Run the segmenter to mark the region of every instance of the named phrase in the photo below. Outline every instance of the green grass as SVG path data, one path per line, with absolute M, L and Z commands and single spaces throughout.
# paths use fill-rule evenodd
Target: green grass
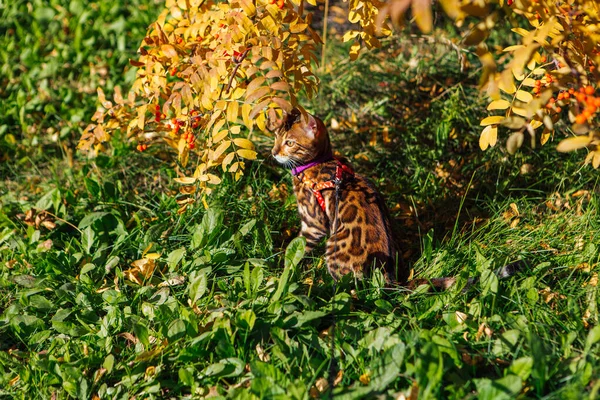
M 419 278 L 457 276 L 457 285 L 445 292 L 383 287 L 379 275 L 357 283 L 348 279 L 334 285 L 326 270 L 320 251 L 304 256 L 302 242 L 294 239 L 298 224 L 289 175 L 268 161 L 269 139 L 258 146 L 264 161 L 251 164 L 247 175 L 236 183 L 229 177 L 209 199 L 210 210 L 194 207 L 179 215 L 174 171 L 158 148 L 141 154 L 116 137 L 110 153 L 88 161 L 68 144 L 50 152 L 42 135 L 37 144 L 25 134 L 9 141 L 3 130 L 4 148 L 19 152 L 2 164 L 0 200 L 0 398 L 196 398 L 213 395 L 229 398 L 294 398 L 327 397 L 333 336 L 335 398 L 397 398 L 418 392 L 419 398 L 546 398 L 567 399 L 596 398 L 599 388 L 597 281 L 600 241 L 598 173 L 581 165 L 581 156 L 558 154 L 552 148 L 526 149 L 509 158 L 500 147 L 483 153 L 477 147 L 482 106 L 475 73 L 460 73 L 455 59 L 444 57 L 444 47 L 409 40 L 388 44 L 384 53 L 365 54 L 354 64 L 343 61 L 343 47 L 332 46 L 331 65 L 322 72 L 322 96 L 306 104 L 330 124 L 333 117 L 345 127 L 331 134 L 338 150 L 352 159 L 358 171 L 372 178 L 386 197 L 400 230 L 405 260 Z M 70 112 L 89 113 L 94 101 L 46 112 L 44 122 L 16 122 L 11 113 L 0 122 L 1 126 L 53 126 L 52 119 L 66 120 Z M 499 281 L 492 271 L 514 261 L 522 261 L 521 273 Z M 153 272 L 134 283 L 132 262 Z M 97 20 L 110 21 L 114 7 L 103 5 Z M 382 132 L 387 125 L 391 142 L 383 143 Z M 372 131 L 378 132 L 377 144 L 369 144 Z M 117 72 L 113 83 L 127 85 Z M 128 48 L 134 49 L 140 39 L 132 38 Z M 14 86 L 2 99 L 16 95 Z M 39 101 L 33 90 L 30 102 Z

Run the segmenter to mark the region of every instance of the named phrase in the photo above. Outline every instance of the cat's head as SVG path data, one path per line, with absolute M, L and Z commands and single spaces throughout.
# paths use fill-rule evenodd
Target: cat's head
M 299 110 L 295 108 L 288 113 L 284 113 L 283 123 L 276 133 L 275 142 L 272 150 L 272 154 L 276 161 L 288 168 L 292 168 L 306 164 L 331 152 L 331 147 L 327 131 L 323 122 L 319 119 L 307 113 L 303 113 Z

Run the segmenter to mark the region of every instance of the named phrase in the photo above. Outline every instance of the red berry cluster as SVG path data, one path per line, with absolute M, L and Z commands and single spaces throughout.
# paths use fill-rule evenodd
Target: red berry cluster
M 165 118 L 165 115 L 160 112 L 160 105 L 157 104 L 155 108 L 155 121 L 156 123 L 160 123 L 163 118 Z
M 189 149 L 194 149 L 195 147 L 195 142 L 196 138 L 195 137 L 191 131 L 188 131 L 184 133 L 182 137 L 186 140 Z
M 285 0 L 269 0 L 269 4 L 275 4 L 277 5 L 279 9 L 283 9 L 283 8 L 285 4 Z
M 597 112 L 600 107 L 600 97 L 594 97 L 595 89 L 590 85 L 587 86 L 580 88 L 578 92 L 574 95 L 577 101 L 582 104 L 583 108 L 580 114 L 575 117 L 575 122 L 579 124 L 585 123 Z
M 138 144 L 136 148 L 137 148 L 137 150 L 141 152 L 145 151 L 148 147 L 148 145 L 144 143 L 139 143 L 141 144 Z

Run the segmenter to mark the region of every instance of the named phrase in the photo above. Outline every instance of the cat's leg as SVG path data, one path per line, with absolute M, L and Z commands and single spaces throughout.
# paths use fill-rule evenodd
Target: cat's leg
M 326 249 L 326 261 L 329 272 L 332 276 L 336 280 L 347 274 L 352 273 L 359 278 L 362 278 L 362 270 L 361 266 L 364 261 L 366 254 L 361 245 L 353 246 L 352 239 L 352 233 L 350 227 L 342 227 L 327 240 Z
M 306 221 L 303 219 L 301 223 L 301 230 L 299 236 L 306 237 L 306 254 L 313 250 L 326 235 L 327 233 L 325 227 L 319 224 L 314 221 Z

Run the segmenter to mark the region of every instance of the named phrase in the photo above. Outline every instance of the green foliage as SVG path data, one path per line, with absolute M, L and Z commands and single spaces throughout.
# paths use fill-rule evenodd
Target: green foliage
M 150 397 L 220 394 L 232 398 L 302 398 L 325 395 L 332 333 L 339 372 L 334 379 L 336 399 L 419 394 L 420 398 L 462 398 L 475 391 L 480 398 L 513 398 L 521 394 L 572 396 L 594 386 L 593 371 L 600 367 L 596 349 L 600 340 L 597 305 L 598 223 L 596 196 L 563 210 L 542 209 L 525 198 L 504 200 L 486 225 L 445 244 L 432 241 L 431 254 L 420 256 L 415 265 L 418 273 L 426 277 L 463 271 L 455 288 L 440 294 L 383 288 L 376 280 L 360 282 L 341 282 L 335 295 L 326 268 L 303 268 L 304 239 L 292 239 L 280 257 L 272 258 L 270 249 L 250 245 L 262 237 L 261 225 L 241 210 L 255 201 L 217 192 L 217 203 L 233 205 L 226 214 L 214 205 L 208 211 L 178 216 L 176 203 L 163 194 L 126 200 L 109 188 L 99 176 L 88 175 L 99 189 L 78 195 L 78 202 L 65 204 L 71 185 L 89 173 L 84 169 L 58 179 L 40 195 L 17 206 L 24 211 L 37 204 L 51 210 L 56 227 L 52 230 L 25 218 L 20 221 L 5 207 L 0 215 L 0 296 L 6 306 L 0 316 L 0 380 L 4 395 L 18 397 L 36 393 L 41 396 L 120 398 L 143 395 Z M 491 271 L 518 256 L 528 264 L 521 275 L 499 281 Z M 126 272 L 143 259 L 154 260 L 156 268 L 137 283 Z M 503 214 L 511 201 L 517 205 L 522 220 L 513 226 L 514 215 Z M 128 159 L 124 156 L 99 172 L 107 173 Z M 467 276 L 480 279 L 463 293 Z M 263 204 L 269 205 L 268 195 L 257 193 Z M 115 180 L 115 186 L 123 186 L 127 175 Z M 337 328 L 330 330 L 334 310 Z M 269 180 L 265 172 L 256 171 L 262 180 Z M 140 174 L 141 164 L 128 173 Z M 6 194 L 2 201 L 17 205 Z
M 383 190 L 401 227 L 406 261 L 420 278 L 456 275 L 456 286 L 443 293 L 383 287 L 379 276 L 362 281 L 343 280 L 334 286 L 319 253 L 304 254 L 303 239 L 293 239 L 299 228 L 288 175 L 266 163 L 249 165 L 246 176 L 238 180 L 225 176 L 206 206 L 178 211 L 185 196 L 168 196 L 175 173 L 160 152 L 135 156 L 120 137 L 113 138 L 113 154 L 92 161 L 45 152 L 3 162 L 0 186 L 0 310 L 0 398 L 150 398 L 219 396 L 233 398 L 300 398 L 329 396 L 328 381 L 333 381 L 335 398 L 437 398 L 594 397 L 599 390 L 598 251 L 598 180 L 572 156 L 526 150 L 508 159 L 500 148 L 477 153 L 479 100 L 474 77 L 460 73 L 454 58 L 444 57 L 448 43 L 407 38 L 403 43 L 383 42 L 385 54 L 362 52 L 353 65 L 345 62 L 345 50 L 330 43 L 330 63 L 319 76 L 329 100 L 316 99 L 308 104 L 331 124 L 334 144 Z M 515 260 L 523 260 L 524 268 L 517 276 L 500 280 L 492 271 Z M 109 21 L 116 6 L 105 3 L 94 9 L 94 21 Z M 68 120 L 72 108 L 56 110 L 47 119 Z M 85 60 L 92 47 L 82 46 L 71 62 Z M 329 376 L 332 337 L 337 370 Z M 21 42 L 38 47 L 35 29 Z M 138 16 L 126 20 L 125 32 L 134 32 Z M 261 158 L 271 144 L 257 141 Z M 27 6 L 16 2 L 4 10 Z M 463 291 L 470 278 L 476 283 Z
M 35 0 L 30 2 L 22 1 L 5 1 L 0 10 L 0 153 L 30 145 L 45 144 L 77 139 L 82 128 L 96 108 L 96 88 L 100 85 L 112 89 L 118 85 L 130 85 L 135 77 L 127 66 L 129 58 L 134 56 L 139 42 L 156 14 L 156 3 L 148 0 L 136 0 L 124 3 L 114 2 L 96 2 L 54 0 L 48 1 Z

